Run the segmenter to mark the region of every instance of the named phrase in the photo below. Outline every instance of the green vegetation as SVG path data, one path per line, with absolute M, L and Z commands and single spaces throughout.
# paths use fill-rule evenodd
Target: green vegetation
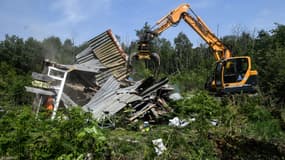
M 171 82 L 183 95 L 184 99 L 169 104 L 175 111 L 160 119 L 158 124 L 151 124 L 150 132 L 142 132 L 138 127 L 144 123 L 140 121 L 127 125 L 122 121 L 124 113 L 116 115 L 118 123 L 115 129 L 101 129 L 88 113 L 84 113 L 78 108 L 61 112 L 56 120 L 51 122 L 49 112 L 42 112 L 37 119 L 31 109 L 32 95 L 25 92 L 23 87 L 31 82 L 30 76 L 33 71 L 40 72 L 43 59 L 47 58 L 62 63 L 71 63 L 75 53 L 79 52 L 85 45 L 78 47 L 73 45 L 71 40 L 66 40 L 62 43 L 58 37 L 51 37 L 39 42 L 31 37 L 25 40 L 16 36 L 6 36 L 5 40 L 0 41 L 0 133 L 0 159 L 10 158 L 19 159 L 83 159 L 89 156 L 95 159 L 204 159 L 285 159 L 285 111 L 284 107 L 285 75 L 285 25 L 277 24 L 275 29 L 268 31 L 259 31 L 256 37 L 244 32 L 237 35 L 231 35 L 221 38 L 236 55 L 250 55 L 253 60 L 253 66 L 259 71 L 259 91 L 257 95 L 233 95 L 220 98 L 210 95 L 205 91 L 203 91 L 204 83 L 211 72 L 214 61 L 208 46 L 202 44 L 194 49 L 187 36 L 183 33 L 179 33 L 172 44 L 169 40 L 157 38 L 153 44 L 153 49 L 162 55 L 159 76 L 168 76 Z M 190 120 L 190 124 L 183 128 L 168 126 L 168 120 L 176 116 L 181 119 Z M 167 149 L 158 157 L 151 140 L 162 138 L 163 142 Z M 137 78 L 150 75 L 150 71 L 143 69 L 144 65 L 151 68 L 151 65 L 142 63 L 137 66 Z M 129 54 L 136 50 L 136 46 L 133 41 L 130 46 L 122 45 Z M 148 28 L 147 23 L 144 28 Z
M 262 106 L 257 102 L 260 97 L 237 96 L 225 98 L 219 100 L 201 91 L 194 91 L 184 95 L 185 98 L 171 104 L 175 110 L 169 117 L 179 116 L 181 119 L 192 120 L 186 127 L 180 128 L 168 126 L 168 123 L 156 124 L 151 124 L 151 128 L 149 132 L 144 132 L 137 128 L 144 122 L 138 122 L 126 125 L 119 125 L 114 129 L 100 129 L 97 124 L 88 113 L 84 113 L 78 108 L 73 109 L 61 114 L 56 120 L 52 121 L 48 118 L 48 113 L 43 113 L 36 120 L 29 106 L 21 107 L 7 108 L 4 114 L 1 115 L 0 122 L 1 129 L 0 134 L 0 155 L 3 157 L 13 157 L 19 159 L 83 159 L 88 154 L 97 159 L 152 159 L 155 157 L 157 159 L 227 159 L 230 157 L 235 157 L 235 159 L 254 159 L 258 158 L 265 159 L 269 157 L 273 154 L 278 159 L 285 158 L 284 147 L 285 134 L 280 125 L 281 121 L 273 116 Z M 162 155 L 158 156 L 156 154 L 151 140 L 162 138 L 163 142 L 167 149 Z M 251 145 L 253 151 L 249 153 L 246 145 Z M 217 125 L 212 123 L 217 121 Z
M 31 107 L 16 107 L 7 109 L 1 117 L 0 122 L 1 129 L 0 134 L 0 153 L 1 157 L 13 157 L 17 159 L 67 159 L 68 156 L 71 159 L 86 156 L 87 153 L 92 153 L 94 157 L 98 158 L 103 157 L 102 151 L 106 150 L 106 138 L 103 133 L 94 120 L 92 120 L 91 116 L 77 108 L 69 111 L 66 115 L 62 114 L 56 120 L 52 121 L 48 118 L 50 116 L 45 113 L 41 115 L 36 120 L 30 108 Z

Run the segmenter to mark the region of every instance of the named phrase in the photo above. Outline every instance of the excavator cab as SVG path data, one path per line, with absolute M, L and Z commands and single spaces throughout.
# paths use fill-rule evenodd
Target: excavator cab
M 256 87 L 257 75 L 257 71 L 253 70 L 251 70 L 251 61 L 250 57 L 246 56 L 241 56 L 243 57 L 233 57 L 216 62 L 216 65 L 214 73 L 214 77 L 211 84 L 211 88 L 207 88 L 210 89 L 208 90 L 215 91 L 220 94 L 233 93 L 252 93 L 256 92 L 255 85 Z

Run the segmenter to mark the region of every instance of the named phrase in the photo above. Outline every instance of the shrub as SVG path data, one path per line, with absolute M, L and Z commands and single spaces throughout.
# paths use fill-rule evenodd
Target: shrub
M 105 152 L 107 148 L 106 139 L 103 132 L 97 127 L 97 123 L 91 117 L 88 113 L 84 113 L 81 109 L 76 108 L 69 111 L 67 116 L 68 120 L 61 119 L 51 120 L 46 118 L 46 114 L 41 114 L 37 120 L 28 105 L 27 107 L 8 108 L 5 113 L 0 119 L 0 156 L 4 157 L 7 156 L 12 156 L 18 159 L 55 159 L 58 157 L 69 157 L 76 158 L 82 156 L 86 157 L 87 153 L 91 154 L 93 157 L 100 158 L 104 157 Z M 58 115 L 63 114 L 59 112 Z

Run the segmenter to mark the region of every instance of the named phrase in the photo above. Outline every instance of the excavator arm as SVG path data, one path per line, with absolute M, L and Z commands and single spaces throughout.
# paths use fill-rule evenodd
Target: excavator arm
M 189 4 L 182 4 L 168 14 L 156 22 L 155 29 L 152 30 L 154 31 L 147 31 L 144 36 L 148 37 L 148 41 L 146 39 L 142 40 L 141 39 L 142 44 L 146 46 L 149 41 L 150 41 L 155 37 L 161 34 L 161 33 L 174 25 L 178 24 L 182 18 L 203 40 L 210 46 L 210 47 L 213 51 L 214 57 L 216 61 L 223 59 L 229 58 L 232 55 L 230 51 L 211 31 L 209 28 L 203 21 L 199 16 L 197 16 L 195 12 L 191 9 Z
M 215 58 L 217 62 L 218 60 L 230 58 L 232 55 L 230 51 L 210 30 L 207 25 L 203 22 L 201 18 L 199 17 L 190 9 L 195 16 L 196 17 L 191 16 L 190 14 L 186 13 L 183 14 L 183 18 L 187 24 L 193 28 L 200 36 L 210 47 L 214 52 L 214 58 Z
M 158 35 L 172 26 L 179 23 L 181 19 L 182 18 L 184 13 L 187 13 L 190 8 L 190 5 L 188 4 L 183 4 L 178 7 L 170 12 L 170 13 L 163 17 L 159 20 L 156 22 L 155 29 L 152 31 L 157 35 Z

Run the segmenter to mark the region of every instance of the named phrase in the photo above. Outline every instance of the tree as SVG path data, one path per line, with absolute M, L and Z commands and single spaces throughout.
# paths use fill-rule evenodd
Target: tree
M 159 46 L 160 50 L 159 48 L 158 52 L 161 58 L 160 72 L 164 73 L 165 74 L 171 74 L 175 72 L 176 71 L 175 66 L 174 60 L 175 56 L 175 52 L 173 47 L 171 46 L 171 42 L 164 38 L 163 38 L 158 42 L 160 42 Z
M 28 84 L 28 80 L 27 76 L 22 75 L 18 75 L 14 67 L 10 66 L 8 63 L 4 62 L 0 62 L 0 106 L 3 105 L 20 105 L 29 103 L 30 99 L 28 95 L 27 97 L 27 93 L 24 89 L 24 86 Z
M 57 37 L 52 36 L 52 37 L 47 38 L 43 40 L 42 44 L 44 49 L 44 54 L 45 58 L 47 58 L 53 61 L 60 60 L 60 56 L 59 52 L 60 54 L 62 44 L 59 38 Z
M 256 56 L 255 60 L 257 65 L 257 69 L 259 73 L 259 85 L 262 90 L 265 94 L 270 95 L 273 99 L 277 99 L 279 103 L 284 103 L 285 99 L 284 95 L 285 93 L 285 63 L 284 65 L 285 57 L 285 42 L 284 44 L 285 38 L 285 26 L 278 24 L 276 28 L 271 31 L 271 34 L 263 30 L 259 31 L 256 41 L 255 50 Z
M 31 71 L 41 72 L 42 68 L 42 63 L 44 59 L 44 51 L 41 42 L 40 42 L 36 40 L 31 37 L 32 38 L 28 38 L 25 42 L 25 47 L 24 52 L 26 65 L 28 66 L 30 72 Z
M 60 61 L 58 61 L 64 64 L 72 64 L 74 60 L 75 55 L 74 50 L 75 52 L 75 48 L 72 41 L 70 39 L 66 39 L 63 44 L 61 51 L 62 52 L 60 57 Z
M 239 35 L 232 35 L 224 36 L 222 39 L 223 43 L 230 49 L 233 55 L 238 56 L 246 56 L 250 55 L 253 51 L 255 43 L 254 38 L 249 34 L 251 33 L 243 32 Z
M 24 72 L 28 70 L 26 61 L 25 57 L 26 57 L 23 52 L 24 48 L 24 43 L 23 39 L 18 37 L 14 35 L 12 36 L 6 35 L 5 40 L 1 42 L 1 47 L 0 51 L 1 61 L 9 64 L 16 67 L 19 72 Z
M 180 32 L 176 38 L 174 40 L 176 56 L 176 58 L 175 60 L 180 71 L 181 70 L 189 70 L 193 68 L 193 66 L 194 66 L 198 65 L 194 62 L 197 60 L 194 56 L 193 58 L 193 52 L 192 47 L 193 45 L 188 38 L 183 32 Z

